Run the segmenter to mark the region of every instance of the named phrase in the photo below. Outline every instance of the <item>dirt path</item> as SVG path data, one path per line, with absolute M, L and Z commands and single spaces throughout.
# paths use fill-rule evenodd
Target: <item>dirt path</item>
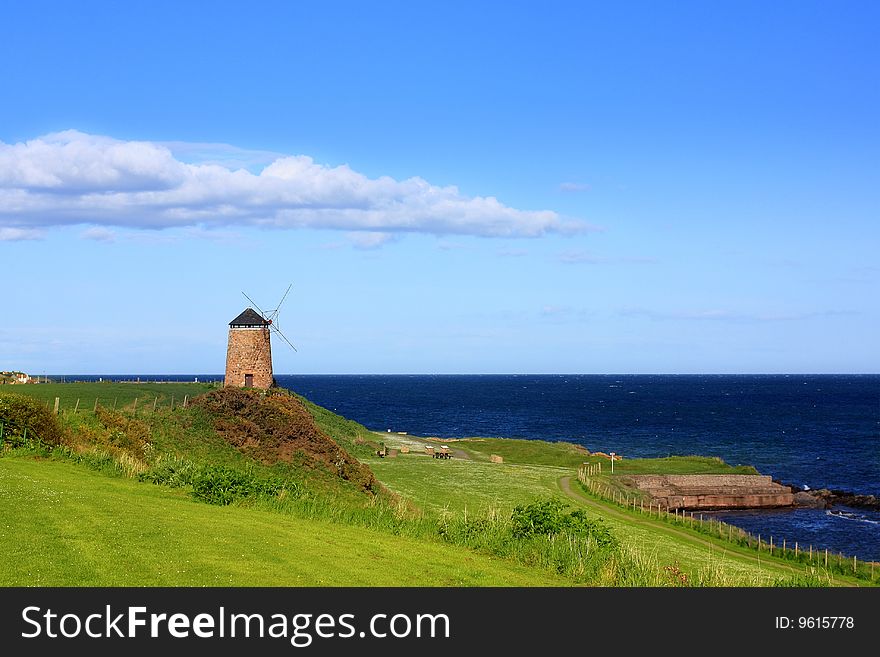
M 659 521 L 654 521 L 640 518 L 618 509 L 614 506 L 602 503 L 583 495 L 572 488 L 570 475 L 559 478 L 558 483 L 562 491 L 569 497 L 584 505 L 598 510 L 607 515 L 627 523 L 657 530 L 685 539 L 691 543 L 695 543 L 714 550 L 721 550 L 723 556 L 735 558 L 761 565 L 761 560 L 757 554 L 727 549 L 718 543 L 707 540 L 693 533 L 687 532 Z M 800 574 L 800 571 L 787 564 L 772 560 L 773 566 L 790 571 L 793 574 Z M 771 560 L 769 556 L 763 559 L 765 565 Z

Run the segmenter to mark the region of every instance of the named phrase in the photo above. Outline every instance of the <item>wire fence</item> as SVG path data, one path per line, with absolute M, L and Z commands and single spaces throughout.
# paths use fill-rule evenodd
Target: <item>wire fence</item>
M 173 395 L 146 395 L 120 399 L 119 396 L 107 397 L 72 398 L 63 400 L 59 397 L 46 400 L 46 408 L 51 412 L 59 416 L 75 415 L 86 412 L 98 413 L 99 408 L 128 413 L 135 417 L 154 414 L 165 411 L 172 411 L 176 408 L 185 408 L 189 406 L 190 399 L 188 394 L 177 396 Z
M 601 476 L 601 466 L 586 464 L 578 468 L 578 478 L 585 490 L 597 498 L 633 514 L 647 517 L 676 526 L 686 528 L 731 544 L 756 550 L 760 554 L 764 553 L 776 558 L 801 564 L 810 567 L 823 568 L 830 573 L 839 573 L 875 582 L 875 569 L 879 564 L 874 561 L 865 561 L 811 545 L 804 546 L 797 541 L 792 542 L 784 538 L 752 534 L 738 527 L 714 518 L 710 515 L 666 505 L 647 496 L 621 490 L 611 484 L 611 479 Z

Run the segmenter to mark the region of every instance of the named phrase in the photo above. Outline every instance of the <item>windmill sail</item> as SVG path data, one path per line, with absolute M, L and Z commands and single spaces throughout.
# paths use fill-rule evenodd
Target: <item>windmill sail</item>
M 288 287 L 275 309 L 269 313 L 262 310 L 243 290 L 242 293 L 245 297 L 254 307 L 260 314 L 269 327 L 270 331 L 275 333 L 295 351 L 298 351 L 288 338 L 283 334 L 277 324 L 274 322 L 277 317 L 280 310 L 281 306 L 287 297 L 292 287 L 292 282 Z

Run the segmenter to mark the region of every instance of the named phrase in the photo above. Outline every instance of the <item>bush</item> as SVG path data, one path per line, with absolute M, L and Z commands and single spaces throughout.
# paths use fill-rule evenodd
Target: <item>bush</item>
M 197 499 L 211 504 L 228 505 L 240 499 L 251 497 L 277 497 L 284 490 L 291 492 L 296 492 L 297 487 L 287 484 L 279 477 L 259 478 L 252 473 L 239 470 L 225 466 L 207 466 L 196 473 L 192 479 L 193 497 Z
M 584 511 L 580 510 L 566 512 L 566 506 L 559 500 L 549 499 L 515 507 L 511 516 L 513 536 L 519 538 L 534 536 L 552 536 L 560 534 L 591 537 L 600 546 L 611 546 L 615 541 L 610 531 L 600 519 L 590 519 Z
M 37 399 L 19 394 L 2 392 L 0 396 L 0 422 L 4 425 L 3 434 L 4 440 L 11 442 L 13 446 L 24 444 L 25 428 L 28 437 L 50 445 L 57 445 L 61 444 L 64 434 L 55 416 Z
M 566 512 L 566 507 L 562 502 L 552 499 L 518 507 L 509 515 L 492 512 L 487 515 L 474 517 L 449 516 L 441 518 L 437 527 L 438 534 L 445 541 L 505 558 L 510 558 L 529 566 L 551 570 L 579 581 L 593 581 L 619 550 L 619 546 L 608 528 L 598 519 L 589 519 L 583 511 Z
M 113 447 L 141 454 L 145 452 L 150 440 L 150 427 L 144 422 L 127 416 L 121 412 L 98 406 L 96 410 L 96 416 L 106 430 L 101 437 L 101 441 Z
M 199 469 L 192 461 L 173 456 L 161 455 L 149 469 L 138 476 L 139 481 L 163 485 L 176 488 L 191 485 L 197 476 Z

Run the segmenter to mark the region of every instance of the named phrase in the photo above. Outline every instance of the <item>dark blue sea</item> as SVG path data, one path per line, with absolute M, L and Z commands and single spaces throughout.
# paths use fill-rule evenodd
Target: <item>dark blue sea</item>
M 749 464 L 781 481 L 802 487 L 839 489 L 880 496 L 880 375 L 420 375 L 414 376 L 296 375 L 275 377 L 278 382 L 317 403 L 376 430 L 404 431 L 421 436 L 454 437 L 477 436 L 572 441 L 592 451 L 614 451 L 628 457 L 657 457 L 695 454 L 717 456 L 732 464 Z M 867 559 L 880 560 L 880 513 L 848 508 L 852 517 L 831 516 L 823 510 L 732 512 L 720 514 L 725 520 L 755 533 L 817 546 Z

